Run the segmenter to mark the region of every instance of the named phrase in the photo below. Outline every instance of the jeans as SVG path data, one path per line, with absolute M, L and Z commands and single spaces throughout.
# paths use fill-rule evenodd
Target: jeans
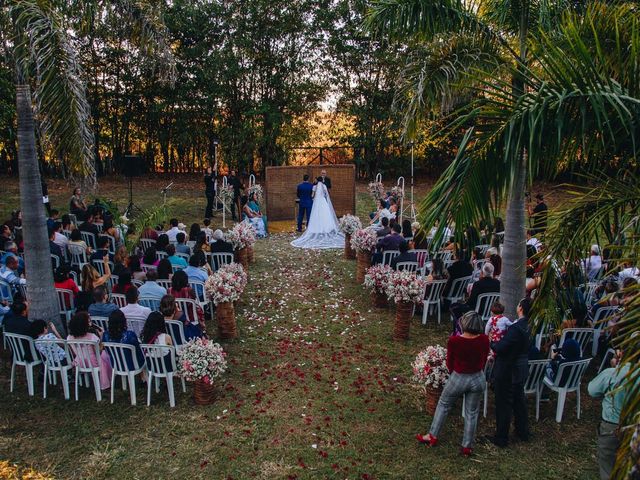
M 472 448 L 474 443 L 481 398 L 486 387 L 486 382 L 484 372 L 480 371 L 472 374 L 460 374 L 456 372 L 452 373 L 444 388 L 439 400 L 429 433 L 433 436 L 437 438 L 449 411 L 459 397 L 464 395 L 464 429 L 462 446 L 466 448 Z
M 619 446 L 619 441 L 617 435 L 618 425 L 602 420 L 598 427 L 597 450 L 597 456 L 600 475 L 601 480 L 606 480 L 610 478 L 615 462 L 617 450 Z

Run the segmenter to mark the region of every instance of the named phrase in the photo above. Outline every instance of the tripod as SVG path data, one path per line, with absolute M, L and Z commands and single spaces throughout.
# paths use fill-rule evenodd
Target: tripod
M 144 213 L 142 209 L 135 205 L 133 201 L 133 185 L 132 187 L 133 180 L 131 176 L 129 176 L 128 179 L 129 202 L 124 214 L 127 218 L 131 218 L 133 214 L 137 213 L 139 214 Z

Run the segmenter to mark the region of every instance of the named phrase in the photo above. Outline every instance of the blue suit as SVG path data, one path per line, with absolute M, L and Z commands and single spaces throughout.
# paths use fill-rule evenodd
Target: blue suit
M 303 218 L 306 212 L 306 220 L 307 228 L 309 223 L 311 211 L 313 203 L 312 196 L 313 185 L 310 182 L 306 181 L 299 184 L 297 188 L 297 196 L 299 200 L 299 208 L 297 222 L 297 230 L 300 231 L 302 230 L 302 224 Z

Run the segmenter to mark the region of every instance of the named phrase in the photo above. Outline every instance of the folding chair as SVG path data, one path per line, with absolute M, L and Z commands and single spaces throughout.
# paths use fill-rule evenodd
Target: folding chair
M 71 255 L 71 265 L 77 267 L 80 271 L 84 265 L 88 263 L 86 251 L 81 245 L 69 244 L 68 248 Z
M 472 277 L 470 275 L 465 277 L 461 277 L 454 280 L 451 285 L 448 295 L 443 298 L 450 303 L 460 302 L 464 297 L 467 286 L 470 282 Z
M 418 262 L 409 261 L 407 262 L 398 262 L 396 265 L 396 270 L 398 271 L 402 271 L 406 270 L 410 272 L 417 273 L 418 269 Z
M 184 331 L 184 326 L 182 322 L 178 320 L 168 320 L 165 322 L 167 327 L 167 332 L 172 339 L 173 344 L 178 352 L 179 352 L 182 346 L 187 343 Z
M 580 346 L 581 351 L 581 355 L 586 351 L 587 347 L 592 340 L 594 336 L 594 328 L 567 328 L 563 330 L 560 341 L 558 345 L 561 346 L 563 345 L 566 339 L 571 338 L 575 339 Z
M 65 289 L 56 288 L 59 310 L 59 314 L 65 316 L 66 321 L 65 328 L 66 328 L 71 318 L 76 312 L 75 299 L 73 291 Z
M 92 249 L 95 250 L 97 249 L 96 242 L 96 238 L 94 234 L 89 232 L 84 231 L 80 231 L 82 239 L 86 244 L 88 246 Z
M 491 308 L 494 303 L 500 299 L 500 293 L 486 293 L 478 295 L 476 303 L 475 310 L 480 316 L 485 324 L 490 319 L 491 315 Z
M 151 247 L 155 247 L 156 241 L 157 240 L 151 239 L 141 238 L 140 241 L 140 246 L 143 254 L 147 249 Z
M 149 308 L 153 311 L 159 311 L 160 305 L 160 299 L 159 299 L 155 297 L 148 297 L 142 296 L 138 298 L 138 303 L 143 306 Z
M 114 303 L 120 308 L 124 308 L 127 304 L 126 297 L 124 294 L 112 293 L 111 295 L 111 299 L 112 303 Z

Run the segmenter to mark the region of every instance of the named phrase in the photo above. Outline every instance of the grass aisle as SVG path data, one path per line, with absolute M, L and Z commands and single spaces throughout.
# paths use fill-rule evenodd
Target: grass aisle
M 576 421 L 573 399 L 568 402 L 563 425 L 558 427 L 552 419 L 554 405 L 543 405 L 543 420 L 534 427 L 534 441 L 528 445 L 517 445 L 505 452 L 480 444 L 473 459 L 460 459 L 458 451 L 462 430 L 459 408 L 455 409 L 442 435 L 442 443 L 433 452 L 416 444 L 413 436 L 429 428 L 420 391 L 410 384 L 410 363 L 418 350 L 430 343 L 445 343 L 448 325 L 421 327 L 416 316 L 407 345 L 391 341 L 393 310 L 375 310 L 366 293 L 354 280 L 355 262 L 343 260 L 342 251 L 313 252 L 289 247 L 290 235 L 275 235 L 256 244 L 257 263 L 251 267 L 249 285 L 236 311 L 241 340 L 225 345 L 231 367 L 220 388 L 220 398 L 211 407 L 196 407 L 188 394 L 178 394 L 177 408 L 169 409 L 166 393 L 152 396 L 152 406 L 131 407 L 124 392 L 116 391 L 116 404 L 96 403 L 89 391 L 83 391 L 80 402 L 65 402 L 57 388 L 51 399 L 29 398 L 21 375 L 15 394 L 8 394 L 8 362 L 3 362 L 0 402 L 0 458 L 63 478 L 357 478 L 481 478 L 485 479 L 546 478 L 588 479 L 596 476 L 594 429 L 598 406 L 583 398 L 584 417 Z M 491 433 L 491 414 L 480 422 L 479 434 Z M 144 390 L 138 387 L 138 402 L 144 403 Z

